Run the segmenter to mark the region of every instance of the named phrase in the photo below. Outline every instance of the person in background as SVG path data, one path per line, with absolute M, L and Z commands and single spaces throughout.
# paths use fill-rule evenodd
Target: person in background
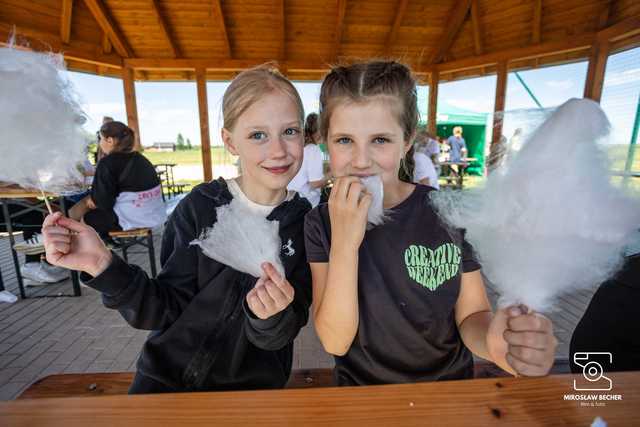
M 163 224 L 166 219 L 166 213 L 161 195 L 160 182 L 154 167 L 143 155 L 133 149 L 135 140 L 134 131 L 121 122 L 113 121 L 103 124 L 100 130 L 100 147 L 104 155 L 97 166 L 90 196 L 86 197 L 71 208 L 69 215 L 72 219 L 81 220 L 94 228 L 103 239 L 107 239 L 109 231 L 124 230 L 146 227 L 152 228 Z
M 448 138 L 447 142 L 450 148 L 450 162 L 460 162 L 467 157 L 467 149 L 465 140 L 462 136 L 463 130 L 461 126 L 457 126 L 453 128 L 453 134 Z
M 623 267 L 615 276 L 601 284 L 593 296 L 590 303 L 576 327 L 571 338 L 569 359 L 572 373 L 583 373 L 583 367 L 575 363 L 574 357 L 575 353 L 587 353 L 602 352 L 611 353 L 611 360 L 594 360 L 602 365 L 604 372 L 627 371 L 640 370 L 640 323 L 637 319 L 637 305 L 640 300 L 640 230 L 636 235 L 635 246 L 628 248 L 625 261 Z
M 320 138 L 318 128 L 318 115 L 315 113 L 311 113 L 306 118 L 304 134 L 305 143 L 303 161 L 300 170 L 289 184 L 287 189 L 296 191 L 310 202 L 313 208 L 319 204 L 321 196 L 321 189 L 326 185 L 327 181 L 323 171 L 323 155 L 318 145 Z
M 100 144 L 101 137 L 100 135 L 100 131 L 99 131 L 97 132 L 96 133 L 96 139 L 98 148 L 97 148 L 94 159 L 94 164 L 97 165 L 99 161 L 103 156 L 104 158 L 104 154 L 101 149 Z M 112 122 L 115 120 L 113 118 L 108 116 L 104 116 L 102 121 L 102 125 L 106 124 L 107 123 Z
M 414 160 L 413 182 L 417 184 L 421 184 L 430 186 L 439 190 L 438 173 L 431 159 L 427 155 L 422 152 L 415 151 L 413 156 Z

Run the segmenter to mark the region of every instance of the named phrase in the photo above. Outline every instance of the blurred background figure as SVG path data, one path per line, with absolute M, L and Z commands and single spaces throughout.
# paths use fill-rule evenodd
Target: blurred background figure
M 320 135 L 318 129 L 318 115 L 315 113 L 310 113 L 306 119 L 304 133 L 304 142 L 305 144 L 302 164 L 298 173 L 292 180 L 287 187 L 290 190 L 297 191 L 301 197 L 307 198 L 313 207 L 317 206 L 320 202 L 321 194 L 321 189 L 326 185 L 327 181 L 323 169 L 323 154 L 318 145 L 320 142 Z

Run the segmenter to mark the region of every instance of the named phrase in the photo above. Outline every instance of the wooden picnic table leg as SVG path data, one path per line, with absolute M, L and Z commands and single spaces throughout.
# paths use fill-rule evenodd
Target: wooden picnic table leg
M 81 289 L 79 281 L 79 276 L 78 272 L 74 270 L 70 270 L 72 284 L 74 295 L 75 297 L 81 296 Z M 60 196 L 59 199 L 60 207 L 64 215 L 68 217 L 68 210 L 65 203 L 64 196 Z
M 23 280 L 22 278 L 19 261 L 17 253 L 14 248 L 15 240 L 13 234 L 13 230 L 12 226 L 11 217 L 8 206 L 8 199 L 2 199 L 2 207 L 4 220 L 8 234 L 9 234 L 10 248 L 11 251 L 19 287 L 20 295 L 21 299 L 25 299 L 26 297 Z

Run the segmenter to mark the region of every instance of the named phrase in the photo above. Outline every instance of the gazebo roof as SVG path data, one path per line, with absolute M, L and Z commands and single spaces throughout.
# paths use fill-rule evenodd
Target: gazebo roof
M 291 79 L 318 80 L 332 63 L 355 58 L 394 57 L 408 63 L 419 76 L 438 70 L 441 81 L 496 72 L 496 63 L 510 61 L 510 68 L 529 67 L 586 58 L 603 29 L 609 28 L 609 36 L 628 37 L 624 45 L 637 44 L 640 30 L 640 3 L 636 0 L 401 0 L 262 0 L 240 1 L 203 0 L 1 0 L 0 5 L 0 40 L 7 40 L 14 26 L 19 40 L 25 39 L 36 50 L 64 51 L 69 68 L 120 77 L 123 67 L 134 68 L 134 79 L 182 80 L 193 79 L 195 69 L 206 69 L 208 79 L 228 79 L 240 70 L 270 60 L 277 60 Z

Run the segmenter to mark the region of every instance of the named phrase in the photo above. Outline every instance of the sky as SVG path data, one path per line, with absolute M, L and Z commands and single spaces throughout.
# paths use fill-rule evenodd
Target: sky
M 195 82 L 137 82 L 135 86 L 142 144 L 147 146 L 157 142 L 175 141 L 179 132 L 195 145 L 200 144 L 200 138 L 196 86 Z M 605 84 L 601 103 L 612 124 L 612 142 L 628 144 L 640 94 L 640 48 L 609 56 L 605 78 Z M 85 128 L 93 134 L 99 127 L 103 116 L 107 115 L 126 123 L 126 116 L 122 80 L 69 71 L 68 76 L 75 88 L 88 119 Z M 587 62 L 570 64 L 525 71 L 518 73 L 544 108 L 556 106 L 573 97 L 582 97 L 587 69 Z M 475 112 L 493 113 L 496 76 L 478 78 L 440 84 L 438 102 L 441 107 L 445 104 Z M 506 97 L 504 134 L 509 136 L 518 124 L 510 120 L 509 111 L 525 109 L 538 109 L 536 104 L 513 73 L 509 73 Z M 221 144 L 219 133 L 221 125 L 221 98 L 229 82 L 208 82 L 207 86 L 211 140 L 213 145 Z M 319 82 L 294 82 L 301 96 L 307 114 L 318 109 Z M 421 85 L 418 89 L 418 99 L 421 115 L 426 119 L 427 110 L 428 88 Z

